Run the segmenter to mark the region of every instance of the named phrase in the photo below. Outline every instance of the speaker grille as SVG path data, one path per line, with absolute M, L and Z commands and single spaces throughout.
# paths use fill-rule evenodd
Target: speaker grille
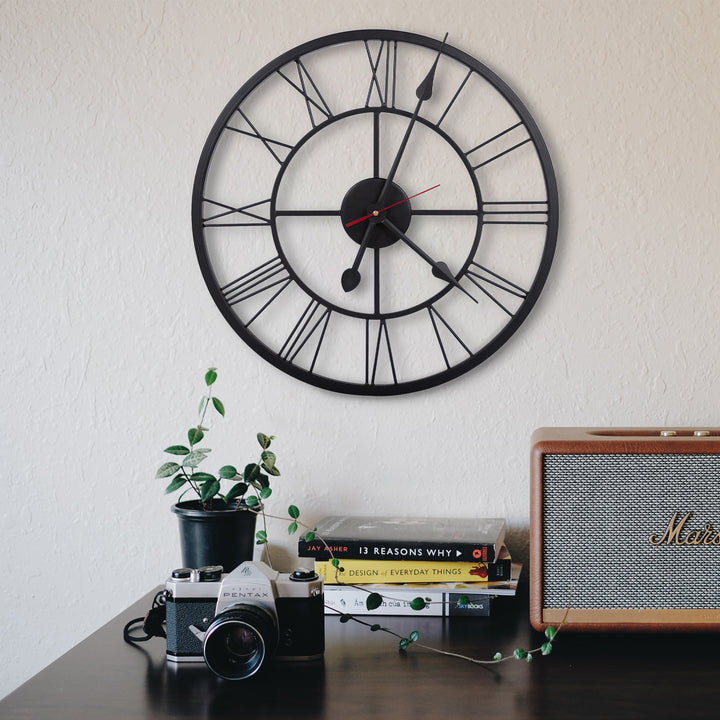
M 573 608 L 666 609 L 699 609 L 720 608 L 720 546 L 654 546 L 648 541 L 651 535 L 662 537 L 674 513 L 680 518 L 693 511 L 683 531 L 703 530 L 708 522 L 720 530 L 720 454 L 548 454 L 543 457 L 543 607 L 561 609 L 571 604 Z

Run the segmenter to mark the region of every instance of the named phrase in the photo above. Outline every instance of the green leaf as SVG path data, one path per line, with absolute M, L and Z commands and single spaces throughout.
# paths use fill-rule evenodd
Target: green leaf
M 165 494 L 171 493 L 177 490 L 183 486 L 187 481 L 187 477 L 181 474 L 175 477 L 165 490 Z
M 552 651 L 553 647 L 551 642 L 545 642 L 541 647 L 541 652 L 543 656 L 545 656 L 549 655 Z
M 201 487 L 201 494 L 200 496 L 201 502 L 207 502 L 219 492 L 220 488 L 220 482 L 214 478 L 206 480 Z
M 205 382 L 208 387 L 212 385 L 217 379 L 217 375 L 216 368 L 209 368 L 205 375 Z
M 243 482 L 239 482 L 234 485 L 226 495 L 226 500 L 228 501 L 236 498 L 243 495 L 247 492 L 248 488 L 247 484 Z
M 260 467 L 256 463 L 252 463 L 245 466 L 243 473 L 243 477 L 246 482 L 251 483 L 257 480 L 260 475 Z
M 458 599 L 458 605 L 462 606 L 466 606 L 470 603 L 469 598 L 467 595 L 461 595 Z
M 373 592 L 369 594 L 366 598 L 366 610 L 370 611 L 374 610 L 381 606 L 383 601 L 382 596 L 378 593 Z
M 267 466 L 263 461 L 262 466 L 262 468 L 271 475 L 274 476 L 280 476 L 280 472 L 278 467 L 274 465 L 271 467 Z
M 411 610 L 418 611 L 422 610 L 426 607 L 426 603 L 424 599 L 420 597 L 416 597 L 410 603 Z
M 204 435 L 203 431 L 198 427 L 194 427 L 196 428 L 191 428 L 188 432 L 188 439 L 191 446 L 195 445 L 203 439 Z
M 520 648 L 516 648 L 513 653 L 513 655 L 516 659 L 521 660 L 525 659 L 527 655 L 526 651 Z
M 260 545 L 262 544 L 266 544 L 268 541 L 268 539 L 266 531 L 262 530 L 256 533 L 256 540 L 257 538 L 256 544 Z
M 250 508 L 252 508 L 258 505 L 259 504 L 259 500 L 256 496 L 252 495 L 249 495 L 245 500 L 246 505 Z
M 409 646 L 412 642 L 407 638 L 402 638 L 399 642 L 399 647 L 401 651 L 406 651 Z
M 416 642 L 419 638 L 419 632 L 417 631 L 412 631 L 409 637 L 410 641 L 412 642 Z
M 311 542 L 315 539 L 316 535 L 315 531 L 307 531 L 304 537 L 305 542 Z
M 293 522 L 289 524 L 288 529 L 288 533 L 289 535 L 293 535 L 298 530 L 298 526 L 296 522 Z
M 222 467 L 218 470 L 218 474 L 221 478 L 226 479 L 234 479 L 237 475 L 237 469 L 231 465 L 227 465 Z
M 340 564 L 340 560 L 337 558 L 333 558 L 331 559 L 331 563 L 334 567 L 338 568 Z
M 268 450 L 264 450 L 261 454 L 261 457 L 265 464 L 268 468 L 272 468 L 275 464 L 276 460 L 276 456 L 273 452 Z
M 197 451 L 193 451 L 188 454 L 182 461 L 183 466 L 194 468 L 198 467 L 207 457 L 207 454 L 202 452 Z
M 262 433 L 257 433 L 257 438 L 259 445 L 265 450 L 269 447 L 274 436 L 268 436 Z
M 155 477 L 158 478 L 170 477 L 170 476 L 175 474 L 180 468 L 180 464 L 173 462 L 167 462 L 162 465 L 158 470 Z
M 380 630 L 382 630 L 382 626 L 378 624 L 373 624 L 370 628 L 371 631 L 376 632 Z
M 213 396 L 212 401 L 215 408 L 220 415 L 224 417 L 225 415 L 225 409 L 223 404 L 219 398 Z
M 269 498 L 272 493 L 272 489 L 268 487 L 266 487 L 261 490 L 259 494 L 262 499 L 266 499 Z
M 295 519 L 295 520 L 299 518 L 300 511 L 299 510 L 296 505 L 290 505 L 288 509 L 288 513 L 291 518 Z
M 527 663 L 531 663 L 533 661 L 533 657 L 532 655 L 528 653 L 525 658 L 525 659 Z
M 493 660 L 497 661 L 501 661 L 503 657 L 501 652 L 496 652 L 494 656 L 493 655 Z
M 545 631 L 545 635 L 548 640 L 552 641 L 557 633 L 557 630 L 552 626 L 548 626 Z
M 352 619 L 352 616 L 348 614 L 344 614 L 340 615 L 340 622 L 342 623 L 346 623 Z
M 205 482 L 209 480 L 217 480 L 212 474 L 205 472 L 194 472 L 190 477 L 191 480 L 198 483 Z
M 165 449 L 164 452 L 176 455 L 185 455 L 189 453 L 190 449 L 182 445 L 174 445 Z

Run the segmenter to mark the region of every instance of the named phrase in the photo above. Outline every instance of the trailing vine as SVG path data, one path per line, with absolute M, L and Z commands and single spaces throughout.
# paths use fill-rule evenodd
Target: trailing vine
M 487 666 L 494 665 L 513 659 L 530 663 L 536 655 L 547 656 L 552 652 L 553 643 L 559 631 L 553 625 L 545 629 L 545 641 L 538 647 L 529 650 L 517 647 L 507 656 L 498 651 L 491 660 L 483 660 L 433 647 L 419 642 L 420 632 L 415 630 L 405 636 L 380 624 L 368 622 L 354 615 L 329 608 L 338 614 L 341 623 L 354 622 L 367 627 L 373 632 L 383 632 L 398 639 L 399 651 L 406 652 L 412 644 L 431 652 L 467 661 L 474 664 Z M 327 542 L 317 532 L 317 528 L 313 528 L 300 521 L 300 512 L 296 505 L 290 505 L 288 509 L 289 522 L 288 535 L 294 535 L 301 527 L 305 531 L 304 538 L 307 543 L 316 540 L 322 542 L 331 558 L 330 562 L 335 569 L 335 580 L 337 584 L 347 585 L 367 593 L 366 608 L 370 611 L 377 609 L 386 597 L 361 585 L 349 584 L 340 580 L 339 573 L 343 571 L 339 559 L 335 557 Z M 419 596 L 410 601 L 410 606 L 413 610 L 420 611 L 433 602 Z M 256 534 L 257 544 L 262 545 L 268 542 L 267 532 L 261 531 Z M 286 518 L 268 514 L 262 508 L 252 511 L 265 517 L 280 520 L 288 520 Z M 462 595 L 459 602 L 463 602 Z

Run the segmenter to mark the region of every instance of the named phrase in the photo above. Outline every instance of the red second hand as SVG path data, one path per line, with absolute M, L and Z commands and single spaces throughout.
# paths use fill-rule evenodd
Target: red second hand
M 380 210 L 373 211 L 373 212 L 346 224 L 346 227 L 350 227 L 367 219 L 379 215 L 380 213 L 392 208 L 409 200 L 436 188 L 440 186 L 440 184 L 438 184 L 394 203 Z

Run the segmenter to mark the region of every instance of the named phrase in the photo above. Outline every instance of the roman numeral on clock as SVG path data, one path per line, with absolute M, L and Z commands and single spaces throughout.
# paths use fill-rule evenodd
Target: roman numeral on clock
M 381 41 L 377 49 L 371 49 L 370 42 L 366 41 L 364 43 L 372 74 L 372 78 L 367 93 L 365 107 L 369 107 L 372 101 L 377 101 L 381 107 L 395 107 L 396 74 L 397 58 L 397 41 Z
M 282 261 L 279 256 L 267 261 L 220 288 L 223 295 L 228 305 L 236 305 L 275 288 L 274 293 L 245 325 L 249 326 L 280 294 L 292 281 Z
M 448 356 L 446 347 L 443 341 L 443 336 L 447 339 L 448 333 L 464 350 L 470 356 L 472 356 L 472 352 L 462 340 L 457 333 L 437 310 L 432 306 L 428 306 L 427 310 L 446 366 L 449 370 L 451 366 Z
M 523 146 L 531 141 L 522 122 L 518 122 L 470 149 L 465 154 L 474 171 L 491 163 Z
M 498 298 L 501 297 L 512 296 L 524 300 L 527 296 L 527 291 L 501 275 L 473 261 L 468 268 L 465 276 L 499 307 L 507 314 L 512 317 L 516 314 L 506 307 Z
M 311 300 L 306 307 L 285 341 L 278 354 L 282 357 L 292 362 L 315 334 L 316 342 L 315 349 L 309 369 L 313 372 L 331 315 L 331 310 L 315 300 Z
M 269 209 L 270 199 L 262 200 L 239 207 L 235 207 L 204 197 L 203 202 L 213 207 L 215 211 L 211 214 L 204 215 L 202 219 L 204 227 L 243 227 L 270 226 L 270 219 L 259 212 L 258 208 L 267 204 Z M 222 211 L 217 212 L 218 208 Z
M 245 130 L 240 127 L 236 127 L 228 124 L 225 128 L 231 131 L 260 140 L 268 151 L 269 151 L 277 162 L 281 165 L 293 147 L 293 145 L 266 137 L 261 134 L 250 120 L 248 116 L 239 108 L 235 110 L 241 117 L 250 130 Z
M 512 201 L 510 202 L 483 202 L 482 208 L 482 224 L 521 225 L 548 225 L 548 205 L 546 201 Z
M 383 369 L 382 365 L 390 369 L 394 385 L 398 382 L 386 320 L 383 318 L 378 321 L 376 337 L 372 337 L 370 320 L 366 319 L 365 356 L 365 384 L 375 384 L 378 376 L 378 371 Z M 381 356 L 385 356 L 385 360 L 381 362 Z
M 298 80 L 296 81 L 290 78 L 289 74 L 285 74 L 282 70 L 278 69 L 277 73 L 298 92 L 304 97 L 307 110 L 311 124 L 315 128 L 319 124 L 331 118 L 333 114 L 314 81 L 305 66 L 300 59 L 296 59 L 295 64 L 297 72 Z

